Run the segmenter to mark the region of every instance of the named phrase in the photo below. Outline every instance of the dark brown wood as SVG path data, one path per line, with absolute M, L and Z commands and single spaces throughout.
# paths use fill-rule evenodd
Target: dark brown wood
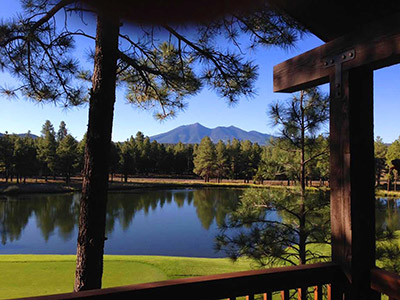
M 252 12 L 266 5 L 264 1 L 256 0 L 251 1 L 231 0 L 227 2 L 223 0 L 209 0 L 187 1 L 176 0 L 160 1 L 124 0 L 115 0 L 111 1 L 105 0 L 81 0 L 92 7 L 100 7 L 111 14 L 117 15 L 124 20 L 135 24 L 142 23 L 150 25 L 181 24 L 180 23 L 188 24 L 203 23 L 218 20 L 226 14 Z
M 285 12 L 305 26 L 310 31 L 315 35 L 325 41 L 329 41 L 341 36 L 348 32 L 362 27 L 366 24 L 383 16 L 387 16 L 396 12 L 400 11 L 400 5 L 399 1 L 395 0 L 367 1 L 329 0 L 320 1 L 310 0 L 298 0 L 294 1 L 288 0 L 269 0 L 267 1 L 279 9 Z
M 375 268 L 371 270 L 371 287 L 376 291 L 384 294 L 389 296 L 389 299 L 393 299 L 400 300 L 400 276 L 396 274 L 380 269 Z
M 81 200 L 80 204 L 79 227 L 77 251 L 77 260 L 74 289 L 76 291 L 101 288 L 102 280 L 107 197 L 110 150 L 115 94 L 118 50 L 119 20 L 104 15 L 99 12 L 97 20 L 97 29 L 95 55 L 94 59 L 95 65 L 92 80 L 92 88 L 90 93 L 88 126 Z
M 320 284 L 326 284 L 334 280 L 343 276 L 340 267 L 333 263 L 322 263 L 290 267 L 276 268 L 261 270 L 206 276 L 165 281 L 97 290 L 85 291 L 77 293 L 71 293 L 29 298 L 25 298 L 32 300 L 79 299 L 123 299 L 127 298 L 138 299 L 187 299 L 188 294 L 193 299 L 226 299 L 233 295 L 238 296 L 243 296 L 253 294 L 261 294 L 267 291 L 279 291 L 305 285 L 312 286 Z
M 330 300 L 343 300 L 344 298 L 344 278 L 341 279 L 343 280 L 335 280 L 332 284 L 328 285 L 328 292 L 327 299 Z
M 375 227 L 374 154 L 373 119 L 373 70 L 368 68 L 358 68 L 343 73 L 343 96 L 331 98 L 330 117 L 330 180 L 332 247 L 332 260 L 342 266 L 350 285 L 346 286 L 346 293 L 350 299 L 378 299 L 378 294 L 370 290 L 370 274 L 369 270 L 375 266 Z M 331 94 L 335 94 L 336 85 L 331 84 Z M 335 82 L 332 77 L 331 82 Z
M 346 61 L 342 66 L 344 71 L 363 66 L 376 69 L 392 65 L 400 62 L 400 14 L 396 14 L 363 27 L 314 49 L 279 64 L 274 67 L 274 92 L 293 92 L 329 82 L 329 77 L 334 71 L 334 67 L 324 67 L 325 59 L 337 55 L 341 54 L 348 50 L 354 49 L 355 53 L 354 59 Z

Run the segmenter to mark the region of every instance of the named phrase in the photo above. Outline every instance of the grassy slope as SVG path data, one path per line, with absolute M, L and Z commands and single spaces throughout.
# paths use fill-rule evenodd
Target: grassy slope
M 103 286 L 108 287 L 188 277 L 248 270 L 250 266 L 249 262 L 241 261 L 234 263 L 227 259 L 216 259 L 150 256 L 105 256 Z M 71 255 L 0 255 L 0 298 L 2 299 L 59 293 L 71 292 L 73 287 L 75 263 L 75 256 Z
M 128 256 L 106 255 L 105 260 L 103 283 L 103 287 L 109 287 L 158 281 L 188 277 L 234 272 L 252 269 L 251 262 L 244 260 L 240 260 L 234 263 L 228 259 L 195 258 L 155 256 Z M 0 255 L 0 299 L 4 299 L 70 292 L 73 286 L 75 263 L 75 256 L 71 255 Z M 311 245 L 310 250 L 324 254 L 330 254 L 330 245 Z M 381 262 L 377 261 L 378 266 L 381 266 Z

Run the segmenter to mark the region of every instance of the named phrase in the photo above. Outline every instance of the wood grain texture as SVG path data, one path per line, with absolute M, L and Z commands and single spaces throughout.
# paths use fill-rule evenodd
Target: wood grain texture
M 330 119 L 330 130 L 331 210 L 332 250 L 332 261 L 341 265 L 350 284 L 345 286 L 347 295 L 352 299 L 378 299 L 377 294 L 370 289 L 370 281 L 369 270 L 375 266 L 375 202 L 374 179 L 373 97 L 373 70 L 368 68 L 358 68 L 343 73 L 343 96 L 331 98 Z M 331 95 L 336 87 L 331 83 Z
M 268 0 L 268 2 L 279 10 L 291 16 L 315 35 L 326 42 L 337 38 L 349 32 L 363 27 L 367 24 L 384 16 L 385 17 L 400 11 L 400 2 L 396 0 L 364 1 L 332 0 L 298 0 L 294 1 L 288 0 Z
M 400 62 L 400 13 L 394 16 L 369 24 L 361 29 L 350 33 L 279 64 L 274 67 L 274 92 L 292 92 L 322 84 L 329 82 L 330 75 L 335 72 L 334 67 L 326 68 L 325 63 L 326 58 L 340 54 L 348 50 L 355 49 L 355 59 L 343 63 L 342 67 L 343 71 L 349 70 L 364 66 L 372 69 L 376 69 L 392 65 Z
M 371 269 L 371 279 L 372 281 L 371 286 L 374 290 L 389 296 L 389 299 L 393 299 L 400 300 L 400 275 L 389 272 L 378 268 Z

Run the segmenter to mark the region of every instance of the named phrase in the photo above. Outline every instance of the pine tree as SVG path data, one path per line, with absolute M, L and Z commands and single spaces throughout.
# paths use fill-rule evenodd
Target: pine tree
M 56 138 L 57 142 L 59 142 L 68 135 L 68 131 L 66 127 L 66 123 L 63 121 L 61 121 L 59 127 L 59 131 L 58 129 Z
M 36 169 L 38 165 L 36 155 L 36 148 L 33 140 L 29 135 L 24 136 L 26 137 L 20 138 L 16 138 L 14 145 L 14 154 L 13 152 L 14 165 L 17 177 L 17 184 L 23 178 L 25 183 L 27 177 L 35 173 L 36 173 Z
M 228 142 L 227 148 L 229 159 L 229 165 L 230 165 L 229 169 L 230 175 L 229 177 L 232 179 L 236 179 L 240 178 L 242 173 L 243 167 L 243 162 L 241 150 L 241 145 L 239 140 L 235 138 L 233 138 L 231 142 Z
M 394 190 L 398 189 L 397 188 L 398 173 L 397 166 L 395 162 L 400 159 L 400 137 L 396 140 L 388 147 L 387 152 L 385 156 L 386 160 L 386 164 L 388 165 L 389 169 L 387 176 L 388 181 L 387 186 L 388 184 L 388 190 L 390 190 L 390 183 L 392 179 L 394 183 Z
M 219 140 L 216 146 L 216 155 L 215 170 L 215 174 L 217 178 L 218 183 L 222 182 L 222 179 L 227 176 L 228 172 L 229 165 L 228 164 L 228 154 L 227 149 L 225 143 L 220 140 Z
M 21 94 L 36 101 L 60 103 L 64 107 L 89 102 L 89 116 L 83 180 L 79 229 L 75 291 L 101 287 L 105 231 L 105 213 L 107 201 L 107 186 L 110 157 L 110 148 L 116 83 L 117 79 L 126 82 L 127 100 L 141 107 L 156 108 L 155 114 L 159 119 L 171 116 L 185 107 L 185 98 L 198 92 L 203 85 L 208 85 L 219 95 L 231 102 L 237 102 L 241 96 L 250 96 L 254 93 L 253 86 L 257 76 L 257 67 L 230 49 L 219 49 L 213 42 L 217 34 L 225 34 L 236 46 L 239 32 L 250 35 L 250 46 L 265 45 L 287 46 L 293 44 L 300 27 L 293 21 L 276 13 L 267 5 L 251 15 L 231 15 L 206 25 L 199 25 L 195 36 L 176 26 L 140 26 L 128 33 L 120 33 L 121 23 L 117 15 L 111 14 L 114 3 L 99 7 L 92 3 L 91 13 L 97 16 L 96 36 L 91 36 L 77 21 L 70 26 L 70 14 L 76 13 L 81 15 L 89 10 L 80 1 L 70 0 L 51 1 L 47 0 L 22 1 L 24 11 L 15 19 L 0 25 L 0 52 L 2 67 L 18 77 L 21 83 L 17 88 L 3 90 L 6 95 Z M 93 72 L 82 71 L 78 60 L 73 56 L 74 40 L 77 36 L 95 41 L 94 62 Z M 77 76 L 92 83 L 88 96 L 86 83 L 78 83 Z M 158 37 L 166 37 L 167 42 L 158 42 Z M 195 68 L 194 64 L 201 64 L 203 68 Z M 66 18 L 60 21 L 58 17 Z
M 49 174 L 52 173 L 54 176 L 56 169 L 56 163 L 57 159 L 56 154 L 57 144 L 55 135 L 54 128 L 50 121 L 46 120 L 45 124 L 42 126 L 41 137 L 38 138 L 37 143 L 37 155 L 39 162 L 42 174 L 44 174 L 46 182 Z
M 210 178 L 215 174 L 216 162 L 216 155 L 215 146 L 209 137 L 204 137 L 201 141 L 198 148 L 195 153 L 194 162 L 194 173 L 204 178 L 204 182 L 209 182 Z
M 323 192 L 312 193 L 306 192 L 306 167 L 310 162 L 323 155 L 326 151 L 316 151 L 316 134 L 328 119 L 328 98 L 323 95 L 316 89 L 311 89 L 294 95 L 292 99 L 285 104 L 277 103 L 271 106 L 270 115 L 275 125 L 280 127 L 281 139 L 275 139 L 272 145 L 264 155 L 275 153 L 275 158 L 269 157 L 270 162 L 264 162 L 264 170 L 272 173 L 279 172 L 288 173 L 288 166 L 297 173 L 300 184 L 298 188 L 284 190 L 277 192 L 267 189 L 252 189 L 245 192 L 241 200 L 238 210 L 232 213 L 217 240 L 218 249 L 223 250 L 233 258 L 244 256 L 250 257 L 263 266 L 270 265 L 276 263 L 305 264 L 317 258 L 323 258 L 316 252 L 312 252 L 307 246 L 314 243 L 328 242 L 329 236 L 329 200 Z M 270 217 L 271 212 L 278 212 L 281 219 Z M 243 226 L 247 229 L 240 232 L 235 231 Z M 226 231 L 234 230 L 233 234 Z
M 385 170 L 388 174 L 388 169 L 386 163 L 386 155 L 388 147 L 383 142 L 382 138 L 378 136 L 375 141 L 374 144 L 375 162 L 376 182 L 376 186 L 379 187 L 381 178 Z
M 78 143 L 69 133 L 60 141 L 56 151 L 58 159 L 58 168 L 60 172 L 64 175 L 66 184 L 70 184 L 70 180 L 78 164 L 78 160 L 79 158 L 77 149 Z
M 304 199 L 304 206 L 307 212 L 307 218 L 303 219 L 303 208 L 298 205 L 298 197 L 300 192 L 295 190 L 281 190 L 252 188 L 245 191 L 241 198 L 237 209 L 227 217 L 225 223 L 220 227 L 221 231 L 216 240 L 216 247 L 218 251 L 223 251 L 231 258 L 235 260 L 241 257 L 246 257 L 253 260 L 262 267 L 271 267 L 279 265 L 298 265 L 300 260 L 303 264 L 322 260 L 329 257 L 323 255 L 318 248 L 314 249 L 310 246 L 314 244 L 328 244 L 330 240 L 330 221 L 329 198 L 324 192 L 307 192 Z M 303 242 L 307 252 L 302 252 Z M 303 234 L 304 241 L 298 237 Z
M 113 142 L 111 142 L 110 157 L 110 166 L 111 182 L 115 181 L 114 180 L 114 173 L 115 175 L 118 171 L 120 167 L 119 163 L 120 159 L 120 148 Z
M 16 138 L 16 136 L 12 136 L 10 135 L 6 132 L 7 133 L 0 137 L 0 167 L 5 177 L 7 183 L 10 178 L 12 180 L 14 168 L 14 156 L 13 158 L 14 150 L 14 142 Z
M 313 88 L 299 93 L 293 96 L 291 100 L 285 104 L 276 103 L 270 107 L 270 116 L 274 124 L 281 127 L 281 137 L 289 143 L 291 147 L 286 150 L 291 151 L 293 150 L 299 153 L 300 157 L 299 166 L 300 170 L 299 174 L 300 192 L 298 203 L 300 209 L 299 213 L 300 217 L 299 230 L 299 247 L 300 251 L 299 264 L 305 264 L 306 260 L 306 234 L 305 230 L 306 222 L 306 166 L 309 162 L 318 157 L 326 152 L 314 153 L 311 150 L 315 144 L 315 134 L 328 119 L 328 98 L 319 92 L 318 88 Z M 311 156 L 306 156 L 308 152 Z

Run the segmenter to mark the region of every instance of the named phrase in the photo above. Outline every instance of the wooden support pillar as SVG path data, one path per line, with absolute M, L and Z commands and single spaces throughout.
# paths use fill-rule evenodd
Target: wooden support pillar
M 348 281 L 332 285 L 332 300 L 342 299 L 341 292 L 334 288 L 343 286 L 347 299 L 355 299 L 375 300 L 379 299 L 378 294 L 370 289 L 370 269 L 375 266 L 375 206 L 374 173 L 373 100 L 373 70 L 365 67 L 363 68 L 351 69 L 343 72 L 340 86 L 333 74 L 330 78 L 331 86 L 330 129 L 330 164 L 332 244 L 332 260 L 342 266 Z

